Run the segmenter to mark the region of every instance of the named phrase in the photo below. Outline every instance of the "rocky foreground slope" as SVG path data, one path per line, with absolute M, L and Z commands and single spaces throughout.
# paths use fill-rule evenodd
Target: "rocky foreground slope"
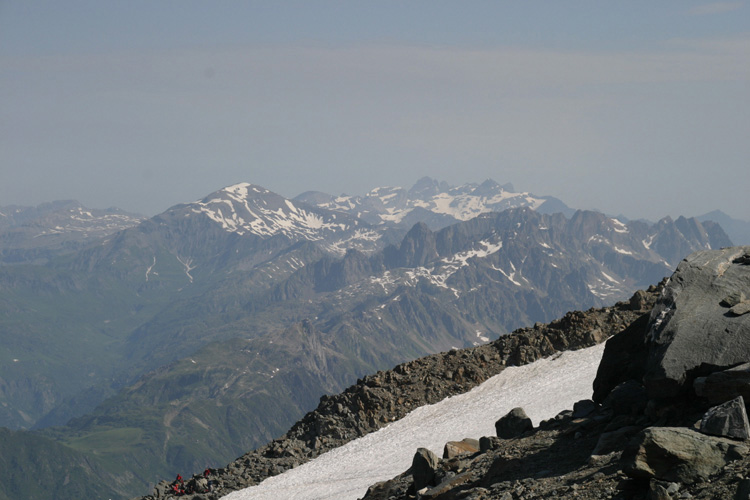
M 750 430 L 745 402 L 750 396 L 750 270 L 750 246 L 694 253 L 680 264 L 648 317 L 642 317 L 608 341 L 594 384 L 593 400 L 579 401 L 574 408 L 533 428 L 520 408 L 496 421 L 497 436 L 446 444 L 442 460 L 424 448 L 417 451 L 411 468 L 396 478 L 370 487 L 364 500 L 414 498 L 519 500 L 536 498 L 619 499 L 750 499 Z
M 651 310 L 659 292 L 659 287 L 652 287 L 645 291 L 639 291 L 627 302 L 620 302 L 614 306 L 567 314 L 557 321 L 518 330 L 493 342 L 473 348 L 449 351 L 402 364 L 393 369 L 365 377 L 339 395 L 322 397 L 317 409 L 309 413 L 289 430 L 287 434 L 217 470 L 210 475 L 211 491 L 205 492 L 205 481 L 197 475 L 185 482 L 187 489 L 195 490 L 187 498 L 214 499 L 233 491 L 258 483 L 264 479 L 306 462 L 325 452 L 378 429 L 423 405 L 435 403 L 447 397 L 467 391 L 503 370 L 507 366 L 527 364 L 556 352 L 592 346 L 623 330 L 636 319 Z M 163 481 L 144 500 L 173 498 L 169 481 Z
M 569 314 L 557 322 L 519 331 L 485 346 L 428 357 L 364 379 L 341 395 L 325 399 L 283 438 L 242 457 L 214 475 L 214 492 L 193 494 L 192 498 L 217 498 L 225 492 L 260 480 L 379 426 L 415 407 L 463 390 L 510 364 L 527 362 L 560 349 L 590 345 L 612 333 L 597 374 L 592 400 L 585 400 L 534 428 L 519 408 L 496 421 L 497 436 L 471 437 L 461 442 L 446 443 L 442 460 L 426 449 L 416 450 L 412 467 L 396 478 L 371 486 L 364 499 L 494 499 L 573 498 L 670 499 L 675 498 L 750 499 L 750 427 L 744 402 L 750 395 L 750 247 L 737 247 L 696 253 L 684 260 L 651 306 L 659 290 L 653 288 L 611 308 Z M 169 498 L 166 481 L 149 498 Z

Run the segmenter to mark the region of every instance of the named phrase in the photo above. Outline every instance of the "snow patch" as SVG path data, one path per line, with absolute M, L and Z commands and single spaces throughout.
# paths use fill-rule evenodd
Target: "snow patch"
M 620 282 L 609 275 L 603 271 L 601 271 L 601 274 L 608 280 L 614 283 L 618 283 L 619 284 Z
M 149 275 L 151 272 L 156 263 L 156 258 L 154 255 L 152 265 L 148 267 L 145 274 L 147 283 L 149 280 Z
M 196 268 L 192 265 L 193 261 L 192 258 L 186 258 L 183 260 L 178 254 L 176 257 L 179 262 L 185 267 L 185 272 L 188 278 L 189 278 L 189 282 L 192 283 L 193 282 L 193 278 L 189 272 Z
M 612 221 L 613 228 L 616 232 L 621 233 L 626 233 L 630 232 L 626 225 L 617 219 L 610 219 L 611 223 Z
M 642 240 L 642 242 L 643 246 L 647 249 L 650 249 L 652 244 L 655 237 L 655 235 L 649 235 L 646 239 Z
M 523 407 L 536 426 L 541 420 L 553 417 L 562 410 L 571 408 L 576 401 L 591 398 L 591 388 L 604 348 L 604 343 L 586 349 L 565 352 L 524 366 L 508 368 L 467 393 L 446 399 L 439 403 L 418 408 L 402 419 L 383 428 L 322 455 L 312 461 L 274 477 L 267 479 L 258 485 L 222 497 L 228 500 L 275 500 L 282 498 L 301 500 L 352 500 L 362 497 L 370 485 L 393 477 L 407 470 L 418 447 L 428 448 L 441 457 L 444 444 L 448 441 L 495 435 L 494 422 L 515 407 Z

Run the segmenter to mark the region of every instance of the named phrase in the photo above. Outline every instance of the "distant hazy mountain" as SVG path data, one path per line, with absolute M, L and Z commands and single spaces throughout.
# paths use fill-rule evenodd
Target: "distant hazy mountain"
M 709 221 L 713 221 L 721 225 L 721 226 L 735 245 L 750 245 L 750 221 L 735 219 L 719 210 L 715 210 L 695 218 L 702 222 Z
M 44 262 L 55 256 L 76 251 L 92 241 L 140 223 L 145 217 L 129 213 L 113 208 L 103 210 L 86 208 L 77 201 L 68 200 L 42 204 L 35 207 L 17 206 L 0 207 L 0 265 L 28 262 Z
M 512 208 L 527 207 L 546 213 L 563 213 L 569 216 L 574 212 L 558 199 L 550 197 L 537 197 L 528 193 L 515 192 L 512 184 L 501 185 L 491 179 L 479 184 L 467 184 L 455 187 L 424 176 L 409 190 L 399 187 L 382 187 L 374 189 L 364 196 L 333 196 L 325 193 L 309 191 L 301 194 L 294 199 L 327 209 L 354 214 L 374 225 L 404 225 L 409 227 L 418 222 L 425 222 L 431 229 L 438 229 L 455 222 L 468 220 L 483 213 L 501 211 Z
M 425 354 L 485 342 L 519 327 L 550 320 L 570 310 L 609 304 L 665 277 L 683 257 L 694 250 L 730 245 L 718 224 L 679 217 L 652 224 L 620 221 L 595 212 L 577 211 L 568 217 L 539 210 L 549 202 L 492 182 L 453 189 L 426 179 L 404 194 L 403 205 L 394 204 L 400 193 L 382 190 L 351 205 L 386 205 L 381 212 L 323 206 L 311 195 L 291 201 L 251 183 L 231 186 L 94 241 L 82 249 L 44 263 L 0 266 L 0 359 L 8 360 L 0 365 L 0 425 L 15 428 L 46 428 L 40 433 L 128 476 L 117 488 L 126 497 L 176 469 L 187 471 L 223 463 L 280 433 L 315 404 L 321 394 L 340 391 L 358 377 Z M 509 204 L 517 208 L 495 212 Z

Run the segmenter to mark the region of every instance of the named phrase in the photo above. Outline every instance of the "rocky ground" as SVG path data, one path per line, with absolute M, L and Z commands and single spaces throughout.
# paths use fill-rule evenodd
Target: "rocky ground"
M 365 378 L 340 395 L 322 398 L 319 408 L 304 417 L 284 437 L 246 455 L 216 473 L 214 493 L 192 495 L 192 499 L 217 498 L 222 494 L 254 483 L 376 429 L 414 409 L 467 390 L 511 364 L 524 364 L 559 351 L 593 345 L 609 338 L 593 386 L 593 396 L 534 428 L 520 407 L 496 421 L 496 436 L 473 437 L 446 444 L 442 459 L 425 449 L 416 450 L 411 468 L 395 478 L 371 486 L 363 500 L 434 499 L 448 500 L 471 499 L 528 500 L 538 498 L 614 499 L 633 500 L 704 499 L 750 500 L 750 430 L 745 403 L 750 397 L 750 246 L 695 253 L 683 261 L 669 281 L 610 308 L 571 313 L 551 324 L 522 329 L 485 346 L 431 356 Z M 167 498 L 163 483 L 148 500 Z
M 525 500 L 541 498 L 664 500 L 671 499 L 750 499 L 750 432 L 745 401 L 750 399 L 750 300 L 750 246 L 696 253 L 681 263 L 647 319 L 642 317 L 608 341 L 594 385 L 594 400 L 579 401 L 574 408 L 533 428 L 521 409 L 515 409 L 496 423 L 497 436 L 447 444 L 442 460 L 426 449 L 417 450 L 411 468 L 396 478 L 371 486 L 364 500 L 425 499 L 476 499 Z
M 378 429 L 423 405 L 435 403 L 450 396 L 466 392 L 509 366 L 526 364 L 561 351 L 592 346 L 622 331 L 636 319 L 648 314 L 660 293 L 660 287 L 651 287 L 645 291 L 639 291 L 628 301 L 609 307 L 567 313 L 561 320 L 518 330 L 493 342 L 481 346 L 437 354 L 402 364 L 389 371 L 383 371 L 364 377 L 341 394 L 322 397 L 317 409 L 309 413 L 283 436 L 256 450 L 246 454 L 222 468 L 210 472 L 211 491 L 206 492 L 200 475 L 185 480 L 185 488 L 194 492 L 180 498 L 203 499 L 216 499 L 232 491 L 256 484 L 264 479 L 306 462 L 325 452 Z M 142 500 L 160 500 L 177 496 L 170 491 L 170 483 L 166 480 L 158 484 L 151 495 L 144 496 Z
M 575 417 L 572 411 L 567 411 L 514 438 L 484 437 L 479 442 L 480 450 L 442 459 L 434 458 L 433 467 L 426 466 L 421 456 L 427 450 L 420 450 L 412 468 L 393 480 L 373 485 L 365 496 L 364 500 L 393 499 L 438 498 L 442 500 L 467 499 L 477 500 L 490 499 L 513 500 L 548 499 L 670 499 L 675 498 L 718 499 L 749 498 L 734 496 L 750 470 L 750 458 L 746 457 L 728 464 L 722 463 L 718 472 L 692 484 L 649 478 L 634 478 L 623 472 L 636 450 L 623 451 L 629 441 L 653 423 L 646 418 L 633 416 L 614 416 L 609 409 L 599 408 L 584 417 Z M 419 483 L 415 480 L 420 473 L 428 478 Z

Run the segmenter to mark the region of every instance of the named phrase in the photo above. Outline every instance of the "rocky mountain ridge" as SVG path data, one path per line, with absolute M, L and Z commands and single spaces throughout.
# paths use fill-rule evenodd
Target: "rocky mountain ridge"
M 18 206 L 8 206 L 0 207 L 0 265 L 16 264 L 34 262 L 40 263 L 62 254 L 71 253 L 98 239 L 136 225 L 145 220 L 144 216 L 129 213 L 115 208 L 105 209 L 88 209 L 73 199 L 42 204 L 36 207 Z
M 584 400 L 534 429 L 519 408 L 496 421 L 497 436 L 465 440 L 463 448 L 447 444 L 442 461 L 427 450 L 418 450 L 411 469 L 394 479 L 370 487 L 365 500 L 420 498 L 461 499 L 604 498 L 629 499 L 747 499 L 750 495 L 750 479 L 746 478 L 750 459 L 750 429 L 745 401 L 750 394 L 747 335 L 750 330 L 750 307 L 745 295 L 750 289 L 750 247 L 739 247 L 694 253 L 683 261 L 665 286 L 649 316 L 643 316 L 608 341 L 594 384 L 593 400 Z
M 248 184 L 214 193 L 196 203 L 180 205 L 45 265 L 0 266 L 0 331 L 4 332 L 0 350 L 0 418 L 6 427 L 38 429 L 37 433 L 105 461 L 110 470 L 129 471 L 128 483 L 115 486 L 130 495 L 174 468 L 190 471 L 226 461 L 277 436 L 315 405 L 320 394 L 340 392 L 359 377 L 430 353 L 480 344 L 524 325 L 553 320 L 566 311 L 611 303 L 666 275 L 679 253 L 726 244 L 719 226 L 683 218 L 662 220 L 659 224 L 625 223 L 594 212 L 577 211 L 569 218 L 524 207 L 481 216 L 437 230 L 418 222 L 411 230 L 385 229 L 374 251 L 350 248 L 342 255 L 330 246 L 346 235 L 368 230 L 366 222 L 351 223 L 353 216 L 311 207 Z M 253 433 L 236 432 L 252 424 Z M 271 232 L 252 233 L 254 226 Z M 401 234 L 394 245 L 386 240 Z
M 393 369 L 366 376 L 339 395 L 322 397 L 317 409 L 307 414 L 283 436 L 254 451 L 244 455 L 225 467 L 212 471 L 213 488 L 210 493 L 195 492 L 190 498 L 211 499 L 252 484 L 305 462 L 327 451 L 382 427 L 422 405 L 434 403 L 452 395 L 463 393 L 499 372 L 506 366 L 526 364 L 559 351 L 594 345 L 619 332 L 636 318 L 648 312 L 658 296 L 660 287 L 651 287 L 646 291 L 639 291 L 627 302 L 620 302 L 614 306 L 580 312 L 572 312 L 549 324 L 537 324 L 533 327 L 520 329 L 493 342 L 476 347 L 445 352 L 401 364 Z M 153 494 L 142 498 L 146 500 L 171 498 L 168 481 L 158 484 Z
M 750 222 L 745 220 L 741 220 L 733 218 L 719 210 L 715 210 L 695 218 L 702 222 L 707 221 L 711 221 L 715 222 L 721 226 L 733 242 L 737 245 L 750 245 Z
M 409 189 L 398 187 L 380 187 L 372 190 L 363 196 L 334 196 L 324 193 L 311 191 L 300 194 L 294 199 L 335 211 L 354 214 L 373 225 L 392 225 L 410 227 L 417 222 L 425 222 L 433 229 L 438 229 L 459 221 L 465 221 L 487 212 L 498 212 L 514 208 L 526 207 L 546 213 L 563 213 L 569 217 L 574 212 L 559 200 L 548 196 L 540 197 L 524 192 L 515 192 L 513 185 L 509 183 L 502 185 L 490 179 L 478 184 L 466 184 L 459 186 L 452 186 L 428 177 L 423 177 Z
M 371 486 L 364 500 L 409 499 L 475 499 L 529 500 L 534 498 L 627 499 L 745 499 L 750 497 L 750 430 L 744 398 L 750 396 L 750 364 L 745 362 L 750 349 L 744 342 L 750 329 L 750 247 L 738 247 L 696 253 L 685 259 L 658 293 L 637 292 L 628 306 L 639 311 L 609 339 L 594 384 L 593 400 L 583 400 L 535 428 L 520 407 L 496 421 L 497 435 L 446 443 L 442 460 L 426 449 L 417 449 L 411 468 L 393 479 Z M 322 425 L 327 405 L 338 416 L 359 408 L 360 416 L 342 427 L 345 419 L 334 417 L 336 438 L 366 425 L 362 422 L 378 425 L 377 411 L 384 406 L 385 422 L 397 405 L 388 405 L 383 393 L 400 393 L 399 379 L 416 361 L 390 372 L 383 372 L 359 381 L 356 387 L 335 398 L 323 398 L 317 410 L 295 425 L 285 437 L 241 458 L 224 468 L 213 472 L 212 491 L 191 493 L 193 499 L 215 499 L 228 489 L 254 483 L 256 476 L 272 475 L 317 454 L 309 448 L 324 447 L 332 428 Z M 429 394 L 434 376 L 453 381 L 459 367 L 473 379 L 481 362 L 470 355 L 493 345 L 453 354 L 460 364 L 447 370 L 432 365 L 418 392 Z M 494 343 L 520 335 L 518 345 L 532 349 L 510 349 L 513 353 L 531 352 L 531 360 L 539 355 L 531 346 L 545 346 L 550 338 L 545 334 L 535 343 L 517 332 Z M 144 500 L 171 498 L 166 481 Z M 353 394 L 355 405 L 345 405 L 338 401 L 347 394 Z M 589 322 L 584 339 L 596 337 Z M 583 317 L 593 312 L 567 314 L 566 318 Z M 533 330 L 547 330 L 539 324 Z

